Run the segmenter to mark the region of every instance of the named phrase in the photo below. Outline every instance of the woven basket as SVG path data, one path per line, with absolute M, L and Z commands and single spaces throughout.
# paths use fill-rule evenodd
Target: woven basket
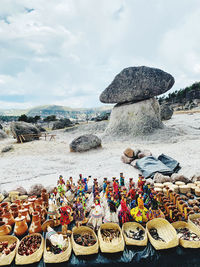
M 56 263 L 67 262 L 69 259 L 71 255 L 72 249 L 71 241 L 69 237 L 66 237 L 68 242 L 68 246 L 66 250 L 59 254 L 55 254 L 51 252 L 48 252 L 46 248 L 46 241 L 45 239 L 44 255 L 43 254 L 44 262 L 47 263 Z
M 191 224 L 181 221 L 177 221 L 177 222 L 172 223 L 172 225 L 175 229 L 182 228 L 187 228 L 191 231 L 198 235 L 200 237 L 199 233 L 198 232 Z M 182 247 L 187 248 L 200 248 L 200 241 L 189 241 L 179 238 L 179 243 Z
M 159 250 L 166 249 L 178 246 L 178 242 L 179 243 L 176 231 L 172 225 L 166 220 L 162 218 L 155 218 L 147 223 L 146 226 L 148 236 L 151 243 L 156 250 Z M 165 240 L 165 242 L 156 240 L 152 237 L 149 231 L 152 228 L 156 228 L 159 236 Z
M 127 222 L 123 224 L 122 229 L 123 236 L 125 241 L 126 245 L 143 246 L 146 246 L 148 241 L 147 235 L 146 231 L 141 224 L 134 222 Z M 131 238 L 128 238 L 124 232 L 127 231 L 131 230 L 134 231 L 138 230 L 136 228 L 138 227 L 144 231 L 145 232 L 144 237 L 144 239 L 142 240 L 135 240 Z
M 37 233 L 32 234 L 28 235 L 28 236 L 39 235 L 41 238 L 41 244 L 38 250 L 34 253 L 28 256 L 23 256 L 19 255 L 19 254 L 17 249 L 16 259 L 15 257 L 15 263 L 18 265 L 22 265 L 31 264 L 37 262 L 39 262 L 42 256 L 44 248 L 44 239 L 41 234 Z M 22 242 L 27 236 L 25 236 L 21 241 Z
M 154 188 L 163 188 L 164 186 L 164 184 L 160 183 L 154 183 Z
M 101 252 L 108 253 L 113 253 L 120 252 L 124 250 L 125 243 L 123 238 L 122 231 L 118 224 L 114 223 L 106 223 L 101 225 L 98 231 L 98 235 Z M 102 237 L 101 233 L 101 229 L 113 229 L 118 230 L 120 231 L 120 235 L 118 239 L 117 240 L 115 239 L 111 242 L 105 242 Z
M 16 254 L 17 249 L 19 244 L 19 239 L 14 236 L 7 235 L 3 236 L 0 236 L 0 242 L 8 241 L 8 245 L 10 245 L 14 243 L 16 240 L 17 244 L 16 247 L 12 252 L 7 255 L 2 255 L 0 252 L 0 266 L 9 265 L 11 264 Z
M 199 236 L 200 234 L 200 226 L 195 225 L 193 221 L 193 219 L 195 219 L 200 218 L 200 213 L 196 213 L 198 214 L 193 214 L 189 215 L 188 219 L 188 223 L 193 226 L 193 227 L 198 233 Z
M 99 244 L 98 239 L 94 231 L 90 228 L 86 226 L 81 226 L 79 227 L 74 227 L 72 230 L 72 234 L 71 238 L 72 242 L 72 247 L 75 254 L 76 255 L 89 255 L 98 253 L 99 248 Z M 85 232 L 89 232 L 94 236 L 97 241 L 93 246 L 82 246 L 76 243 L 74 239 L 74 235 L 77 234 L 83 234 Z

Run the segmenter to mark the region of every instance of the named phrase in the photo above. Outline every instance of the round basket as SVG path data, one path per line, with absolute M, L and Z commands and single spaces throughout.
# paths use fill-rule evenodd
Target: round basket
M 122 231 L 118 224 L 114 223 L 106 223 L 101 225 L 98 231 L 98 236 L 101 252 L 106 253 L 113 253 L 120 252 L 124 250 L 125 243 L 123 238 Z M 116 238 L 111 241 L 112 242 L 107 242 L 103 240 L 101 232 L 102 229 L 110 229 L 119 230 L 120 232 L 119 238 Z
M 47 263 L 56 263 L 67 262 L 69 259 L 71 255 L 72 249 L 71 241 L 70 238 L 64 235 L 65 236 L 63 237 L 67 239 L 68 247 L 67 246 L 66 250 L 59 254 L 55 254 L 51 252 L 48 252 L 46 248 L 46 241 L 45 239 L 44 255 L 43 254 L 44 262 Z
M 79 227 L 74 227 L 72 230 L 72 234 L 71 238 L 72 242 L 72 247 L 75 254 L 76 255 L 89 255 L 98 253 L 99 247 L 99 243 L 96 235 L 94 231 L 90 228 L 86 226 L 81 226 Z M 85 232 L 89 232 L 95 237 L 96 241 L 96 243 L 92 246 L 82 246 L 76 243 L 74 239 L 74 235 L 77 234 L 83 234 Z
M 191 188 L 189 186 L 185 185 L 180 185 L 179 187 L 180 193 L 184 194 L 189 193 L 191 192 Z
M 166 249 L 178 246 L 178 242 L 179 243 L 176 231 L 172 225 L 166 220 L 162 218 L 155 218 L 147 223 L 146 226 L 148 236 L 151 243 L 156 250 L 159 250 Z M 155 240 L 151 235 L 149 231 L 152 228 L 156 228 L 159 236 L 164 240 L 166 241 L 164 242 L 159 240 Z
M 15 242 L 17 242 L 17 244 L 15 248 L 12 252 L 7 255 L 3 254 L 5 255 L 0 254 L 0 266 L 11 265 L 12 262 L 16 254 L 17 249 L 19 244 L 19 241 L 17 237 L 8 235 L 4 235 L 6 236 L 0 236 L 0 242 L 8 241 L 8 245 L 10 245 L 14 243 Z
M 194 227 L 190 224 L 182 221 L 179 221 L 172 223 L 172 225 L 175 229 L 182 228 L 187 228 L 192 232 L 193 232 L 199 236 L 197 237 L 200 237 L 199 232 L 200 231 L 197 231 L 195 227 Z M 179 243 L 182 247 L 187 248 L 200 248 L 200 241 L 189 241 L 179 238 Z
M 22 265 L 31 264 L 37 262 L 39 262 L 42 257 L 43 252 L 44 248 L 44 240 L 41 234 L 37 233 L 33 233 L 35 234 L 31 234 L 26 236 L 22 239 L 20 243 L 27 237 L 37 235 L 41 237 L 41 244 L 38 250 L 32 254 L 28 256 L 23 256 L 19 255 L 18 250 L 17 248 L 17 251 L 16 257 L 15 259 L 15 263 L 18 265 Z M 20 244 L 19 245 L 20 247 Z
M 126 245 L 145 246 L 147 245 L 148 240 L 146 231 L 142 225 L 138 223 L 134 222 L 127 222 L 123 224 L 122 229 L 123 236 L 125 241 Z M 142 240 L 137 240 L 130 238 L 126 236 L 125 232 L 130 230 L 135 231 L 136 231 L 138 227 L 145 232 L 144 237 L 144 239 Z
M 170 186 L 168 187 L 173 190 L 175 193 L 179 193 L 179 186 L 177 185 L 173 185 L 173 184 Z

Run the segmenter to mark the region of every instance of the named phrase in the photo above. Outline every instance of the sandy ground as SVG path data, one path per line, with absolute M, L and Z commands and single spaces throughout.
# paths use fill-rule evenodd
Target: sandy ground
M 200 173 L 200 113 L 191 114 L 174 114 L 171 120 L 164 122 L 165 128 L 157 131 L 153 134 L 147 136 L 135 138 L 130 138 L 124 137 L 118 140 L 104 135 L 103 132 L 106 126 L 107 122 L 92 123 L 87 125 L 81 125 L 74 130 L 68 131 L 63 130 L 55 131 L 56 137 L 56 141 L 42 140 L 21 144 L 16 144 L 15 139 L 9 138 L 0 142 L 0 151 L 6 144 L 14 144 L 14 150 L 0 155 L 0 190 L 10 190 L 14 189 L 18 186 L 24 186 L 27 190 L 32 184 L 41 183 L 45 185 L 55 185 L 59 175 L 63 175 L 65 179 L 73 176 L 74 180 L 78 180 L 78 176 L 81 172 L 85 176 L 91 175 L 101 180 L 105 177 L 111 178 L 114 176 L 118 177 L 120 172 L 123 172 L 126 178 L 132 177 L 137 179 L 138 175 L 138 171 L 131 166 L 122 163 L 120 158 L 124 149 L 128 147 L 137 148 L 149 149 L 156 157 L 163 153 L 168 155 L 179 161 L 182 169 L 179 171 L 189 177 L 196 173 Z M 83 153 L 69 153 L 69 143 L 76 137 L 85 133 L 94 133 L 102 138 L 102 148 Z

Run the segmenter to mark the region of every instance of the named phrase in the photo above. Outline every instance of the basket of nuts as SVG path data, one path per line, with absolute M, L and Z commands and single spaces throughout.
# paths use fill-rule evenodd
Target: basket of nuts
M 19 265 L 23 265 L 30 264 L 37 262 L 39 262 L 42 256 L 44 248 L 44 240 L 41 234 L 37 233 L 36 233 L 25 236 L 23 239 L 22 239 L 17 250 L 16 258 L 15 259 L 15 263 Z
M 14 258 L 15 257 L 17 248 L 19 244 L 19 239 L 14 236 L 10 236 L 6 235 L 4 236 L 0 236 L 0 266 L 10 265 Z

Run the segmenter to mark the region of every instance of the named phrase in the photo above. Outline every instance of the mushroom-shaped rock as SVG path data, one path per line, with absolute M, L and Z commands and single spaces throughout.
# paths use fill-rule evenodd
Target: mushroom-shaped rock
M 100 101 L 104 103 L 118 103 L 131 102 L 135 102 L 150 98 L 164 93 L 170 89 L 173 85 L 175 81 L 173 77 L 168 73 L 156 68 L 152 68 L 144 66 L 138 67 L 130 67 L 126 68 L 119 73 L 114 79 L 112 83 L 104 90 L 100 96 Z
M 95 135 L 89 134 L 84 135 L 80 136 L 72 141 L 70 145 L 70 151 L 73 152 L 80 152 L 87 151 L 91 149 L 97 148 L 101 146 L 101 139 Z

